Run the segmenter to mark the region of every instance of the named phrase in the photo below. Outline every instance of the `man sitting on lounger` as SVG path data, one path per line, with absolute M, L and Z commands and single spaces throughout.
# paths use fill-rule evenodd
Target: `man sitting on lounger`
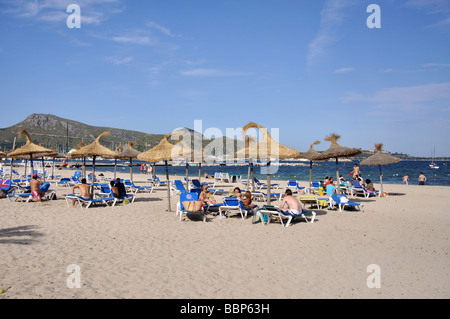
M 89 185 L 87 185 L 86 180 L 84 177 L 81 181 L 81 184 L 78 184 L 72 187 L 72 194 L 76 195 L 75 194 L 75 189 L 79 189 L 81 193 L 80 198 L 82 198 L 84 200 L 91 200 L 90 189 Z M 75 201 L 74 199 L 72 205 L 75 205 Z
M 284 206 L 287 205 L 287 209 L 286 213 L 293 215 L 298 215 L 302 212 L 302 208 L 301 204 L 297 198 L 293 196 L 292 197 L 292 192 L 289 188 L 285 191 L 285 195 L 282 202 L 280 206 L 280 210 L 281 208 L 284 212 Z
M 32 178 L 30 181 L 30 187 L 31 193 L 33 196 L 32 202 L 33 201 L 42 201 L 42 197 L 43 197 L 45 193 L 40 191 L 40 185 L 44 184 L 40 178 L 38 178 L 37 174 L 33 174 Z

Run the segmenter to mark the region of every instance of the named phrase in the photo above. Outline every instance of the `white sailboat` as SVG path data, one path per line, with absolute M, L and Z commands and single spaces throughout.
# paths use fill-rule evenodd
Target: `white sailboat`
M 429 164 L 430 168 L 437 169 L 439 169 L 439 166 L 434 162 L 435 156 L 435 149 L 434 147 L 434 152 L 433 154 L 431 163 Z

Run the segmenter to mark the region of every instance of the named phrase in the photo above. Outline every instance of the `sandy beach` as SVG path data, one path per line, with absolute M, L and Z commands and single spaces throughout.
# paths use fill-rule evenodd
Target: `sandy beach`
M 167 193 L 164 187 L 156 188 L 152 194 L 139 193 L 133 204 L 84 209 L 67 206 L 63 196 L 72 190 L 52 183 L 51 189 L 56 189 L 58 200 L 39 203 L 22 203 L 0 198 L 0 289 L 10 288 L 0 295 L 0 299 L 41 298 L 180 298 L 192 299 L 241 298 L 273 299 L 308 298 L 450 298 L 449 264 L 450 188 L 441 186 L 396 185 L 385 184 L 383 189 L 391 195 L 386 198 L 368 198 L 358 197 L 353 200 L 364 204 L 364 212 L 313 209 L 317 214 L 315 223 L 307 223 L 299 218 L 287 229 L 277 222 L 266 225 L 252 224 L 251 217 L 243 220 L 238 214 L 222 220 L 209 216 L 207 222 L 185 219 L 181 222 L 175 213 L 179 196 L 171 196 L 172 212 L 167 212 Z M 373 273 L 367 269 L 370 264 L 379 266 L 381 288 L 368 288 L 367 279 Z M 69 265 L 78 265 L 81 283 L 80 288 L 68 288 Z M 134 175 L 137 185 L 144 185 L 149 175 Z M 226 189 L 243 185 L 236 183 L 218 183 L 215 187 Z M 73 170 L 57 170 L 58 174 L 71 177 Z M 214 197 L 220 202 L 225 194 L 218 194 Z M 272 181 L 284 186 L 287 181 Z M 129 174 L 121 173 L 120 178 L 128 178 Z M 170 179 L 182 179 L 181 175 Z

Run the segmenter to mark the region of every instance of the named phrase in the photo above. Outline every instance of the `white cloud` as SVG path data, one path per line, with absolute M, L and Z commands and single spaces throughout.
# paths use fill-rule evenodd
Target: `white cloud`
M 160 31 L 161 32 L 170 37 L 179 37 L 181 36 L 172 33 L 169 29 L 162 26 L 152 21 L 151 21 L 146 24 L 146 25 L 151 28 L 153 28 Z
M 117 58 L 119 57 L 106 57 L 105 60 L 115 65 L 118 65 L 127 64 L 133 61 L 133 57 Z
M 438 63 L 425 63 L 427 64 L 423 64 L 422 67 L 429 68 L 450 68 L 450 64 Z
M 342 103 L 364 102 L 372 105 L 378 108 L 384 108 L 388 107 L 394 109 L 411 111 L 409 110 L 418 110 L 445 109 L 450 104 L 450 82 L 443 83 L 433 83 L 421 85 L 405 87 L 396 87 L 383 89 L 376 92 L 371 96 L 353 92 L 347 93 L 341 100 Z
M 193 69 L 191 70 L 181 71 L 180 74 L 185 76 L 189 76 L 210 77 L 215 77 L 234 76 L 243 76 L 250 75 L 253 73 L 246 72 L 242 72 L 226 71 L 215 69 Z
M 66 11 L 68 6 L 73 3 L 77 4 L 81 9 L 81 23 L 84 24 L 98 25 L 105 21 L 110 14 L 118 13 L 122 11 L 111 5 L 116 5 L 120 4 L 120 0 L 79 0 L 75 1 L 71 0 L 43 0 L 39 1 L 35 0 L 18 0 L 10 1 L 6 0 L 3 11 L 7 13 L 12 13 L 16 16 L 22 18 L 32 18 L 41 21 L 53 23 L 58 23 L 66 20 L 71 13 Z
M 157 39 L 151 38 L 147 36 L 129 35 L 126 35 L 122 36 L 116 36 L 111 39 L 116 42 L 128 44 L 149 45 L 154 45 L 158 44 L 159 41 Z
M 334 73 L 336 73 L 341 74 L 350 72 L 355 70 L 355 68 L 348 67 L 346 68 L 340 68 L 335 70 Z
M 320 27 L 317 36 L 309 43 L 307 58 L 309 65 L 314 64 L 318 59 L 326 54 L 329 47 L 339 39 L 337 30 L 344 20 L 343 9 L 355 2 L 352 0 L 328 0 L 325 4 L 321 12 Z

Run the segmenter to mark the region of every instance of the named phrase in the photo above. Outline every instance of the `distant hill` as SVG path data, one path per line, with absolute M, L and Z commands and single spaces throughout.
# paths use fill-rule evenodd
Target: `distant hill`
M 17 147 L 22 146 L 26 141 L 24 137 L 17 139 L 19 131 L 23 129 L 27 131 L 35 144 L 45 143 L 46 148 L 56 147 L 58 153 L 65 153 L 71 149 L 75 148 L 81 141 L 88 145 L 98 136 L 103 132 L 107 131 L 111 134 L 101 139 L 101 144 L 115 151 L 117 146 L 122 145 L 126 146 L 129 140 L 138 143 L 133 147 L 141 152 L 147 150 L 157 145 L 165 135 L 163 134 L 150 134 L 136 131 L 107 127 L 101 127 L 88 125 L 83 123 L 67 119 L 61 118 L 51 114 L 31 114 L 25 120 L 6 128 L 0 128 L 0 146 L 1 150 L 8 152 L 12 150 L 14 139 Z M 203 138 L 202 134 L 186 127 L 181 129 L 185 132 L 189 132 L 192 137 L 192 141 L 195 139 L 202 139 L 203 147 L 213 140 Z M 242 141 L 235 141 L 235 146 L 237 150 L 244 146 Z M 226 143 L 227 138 L 222 138 L 220 142 Z

